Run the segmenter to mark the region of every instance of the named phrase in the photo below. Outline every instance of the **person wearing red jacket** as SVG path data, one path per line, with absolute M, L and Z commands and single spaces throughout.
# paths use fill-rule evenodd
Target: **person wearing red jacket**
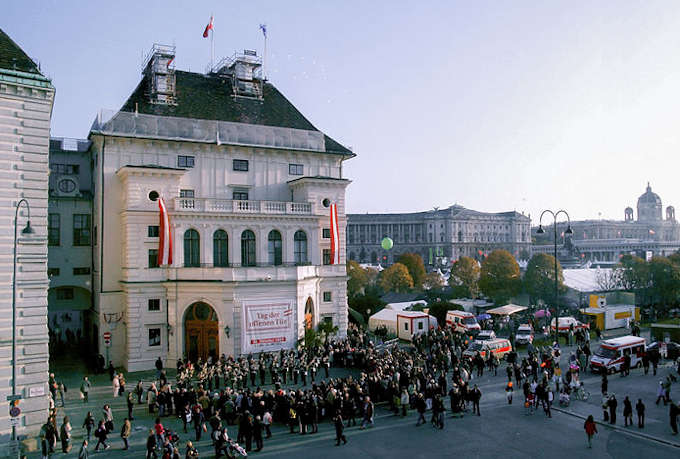
M 595 422 L 592 415 L 590 415 L 587 419 L 584 424 L 584 429 L 586 433 L 587 436 L 588 448 L 592 448 L 592 439 L 594 435 L 594 434 L 598 432 L 596 426 Z

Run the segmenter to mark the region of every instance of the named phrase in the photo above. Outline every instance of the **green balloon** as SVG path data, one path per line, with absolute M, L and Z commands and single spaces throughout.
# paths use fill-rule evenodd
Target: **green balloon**
M 393 241 L 391 238 L 387 237 L 386 237 L 382 239 L 381 244 L 382 248 L 385 250 L 390 250 L 393 246 Z

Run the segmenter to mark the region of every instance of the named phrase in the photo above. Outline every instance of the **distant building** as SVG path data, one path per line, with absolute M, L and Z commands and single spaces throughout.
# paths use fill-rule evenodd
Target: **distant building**
M 351 182 L 342 176 L 342 162 L 356 155 L 314 127 L 272 84 L 261 77 L 261 59 L 251 50 L 222 61 L 206 74 L 174 70 L 175 48 L 156 44 L 145 60 L 142 80 L 119 111 L 96 120 L 89 135 L 95 167 L 95 193 L 93 217 L 95 306 L 100 316 L 100 332 L 111 332 L 110 360 L 130 370 L 152 369 L 158 356 L 170 364 L 186 356 L 193 361 L 294 347 L 306 330 L 329 321 L 344 335 L 347 328 L 347 310 L 345 252 L 345 188 Z M 159 197 L 163 199 L 168 210 L 173 240 L 173 263 L 159 267 Z M 330 265 L 330 204 L 338 204 L 340 264 Z M 99 349 L 107 349 L 100 336 Z
M 646 190 L 637 200 L 637 220 L 634 219 L 633 208 L 627 207 L 624 211 L 624 220 L 593 220 L 571 221 L 573 236 L 565 237 L 564 232 L 567 227 L 567 222 L 558 223 L 558 237 L 559 251 L 558 258 L 569 265 L 576 265 L 589 262 L 604 265 L 616 264 L 622 255 L 631 254 L 644 258 L 648 255 L 668 256 L 680 249 L 680 225 L 675 217 L 675 210 L 673 206 L 668 206 L 663 219 L 661 198 L 653 192 L 649 183 Z M 533 253 L 553 253 L 553 232 L 552 225 L 544 225 L 545 233 L 541 235 L 536 234 L 534 227 L 533 236 L 534 240 Z
M 409 252 L 421 254 L 426 265 L 446 265 L 462 256 L 466 256 L 481 260 L 493 250 L 502 249 L 509 251 L 515 258 L 529 257 L 531 247 L 530 232 L 530 218 L 518 212 L 485 213 L 467 209 L 457 204 L 445 209 L 413 213 L 349 214 L 347 230 L 347 251 L 349 258 L 361 262 L 391 264 L 399 255 Z M 381 240 L 386 237 L 393 239 L 394 247 L 387 252 L 381 248 Z
M 47 379 L 48 369 L 47 293 L 48 289 L 47 262 L 48 154 L 50 124 L 55 91 L 50 81 L 27 55 L 4 31 L 0 30 L 0 134 L 0 154 L 2 167 L 0 211 L 2 215 L 0 222 L 0 316 L 0 393 L 3 407 L 0 411 L 0 455 L 4 456 L 11 430 L 6 396 L 11 394 L 12 380 L 12 282 L 16 282 L 16 392 L 22 397 L 18 434 L 23 435 L 40 427 L 46 420 L 48 405 Z M 30 206 L 30 222 L 35 234 L 26 237 L 21 234 L 29 218 L 26 206 L 22 204 L 17 221 L 18 234 L 16 279 L 12 279 L 13 268 L 15 208 L 22 198 L 27 200 Z
M 48 227 L 48 275 L 50 279 L 50 288 L 48 294 L 48 311 L 51 355 L 62 355 L 69 349 L 77 348 L 95 351 L 98 333 L 98 320 L 92 308 L 92 209 L 93 189 L 91 156 L 89 151 L 91 142 L 86 139 L 50 138 L 50 160 Z M 83 351 L 77 355 L 87 355 Z

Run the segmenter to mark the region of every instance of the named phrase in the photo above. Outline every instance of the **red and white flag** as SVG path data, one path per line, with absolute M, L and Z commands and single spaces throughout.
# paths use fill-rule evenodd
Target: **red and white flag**
M 172 236 L 170 226 L 170 219 L 163 198 L 158 197 L 158 200 L 160 213 L 159 236 L 158 263 L 159 266 L 168 265 L 172 264 Z
M 213 25 L 213 16 L 211 16 L 209 24 L 206 27 L 203 33 L 203 37 L 206 38 L 209 36 L 209 31 L 213 30 L 214 26 Z
M 330 264 L 339 264 L 340 260 L 340 244 L 339 231 L 337 211 L 337 206 L 334 202 L 330 207 L 330 234 L 331 238 L 330 247 Z

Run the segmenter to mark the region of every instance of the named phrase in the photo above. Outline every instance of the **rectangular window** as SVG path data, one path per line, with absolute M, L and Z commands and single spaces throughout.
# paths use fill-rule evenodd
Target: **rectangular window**
M 333 322 L 333 317 L 331 316 L 324 316 L 323 319 L 324 323 L 328 324 L 332 326 Z
M 153 347 L 162 345 L 161 344 L 161 332 L 160 328 L 150 328 L 148 331 L 148 337 L 149 347 Z
M 304 166 L 301 164 L 289 164 L 289 175 L 303 175 L 304 173 Z
M 156 249 L 149 249 L 148 252 L 148 267 L 151 268 L 157 268 L 159 267 L 158 262 L 158 250 Z
M 59 288 L 57 291 L 57 300 L 72 300 L 74 297 L 74 292 L 73 288 L 67 287 L 63 287 L 65 288 Z
M 192 189 L 181 189 L 180 192 L 180 198 L 194 198 L 195 196 L 194 190 Z
M 148 299 L 148 311 L 160 311 L 160 299 Z
M 55 276 L 59 276 L 60 272 L 60 268 L 48 268 L 47 272 L 49 277 Z
M 233 193 L 233 197 L 232 195 L 233 200 L 242 200 L 247 201 L 249 198 L 248 191 L 240 190 L 234 190 Z
M 50 213 L 48 216 L 48 246 L 60 246 L 60 214 Z
M 330 249 L 323 249 L 323 265 L 330 265 L 331 259 Z
M 323 301 L 326 302 L 331 302 L 332 298 L 332 292 L 330 291 L 324 291 L 323 294 Z
M 322 237 L 326 239 L 328 239 L 331 237 L 330 234 L 330 228 L 323 228 L 322 231 Z
M 233 162 L 233 170 L 236 171 L 248 171 L 249 169 L 249 161 L 247 160 L 234 159 Z
M 193 156 L 185 156 L 179 155 L 177 158 L 177 167 L 184 168 L 193 168 L 195 164 L 195 157 Z
M 79 173 L 79 165 L 71 164 L 60 164 L 54 163 L 50 165 L 50 170 L 55 173 L 59 174 L 74 175 Z
M 147 227 L 147 233 L 148 237 L 159 237 L 159 226 L 157 225 L 151 225 Z
M 90 235 L 90 214 L 73 214 L 73 246 L 86 246 L 90 245 L 91 240 Z
M 419 330 L 423 330 L 423 322 L 418 322 L 418 328 Z
M 408 322 L 404 322 L 404 329 L 407 330 L 408 330 Z
M 73 275 L 89 275 L 90 273 L 90 268 L 88 267 L 76 267 L 74 268 L 73 269 Z

